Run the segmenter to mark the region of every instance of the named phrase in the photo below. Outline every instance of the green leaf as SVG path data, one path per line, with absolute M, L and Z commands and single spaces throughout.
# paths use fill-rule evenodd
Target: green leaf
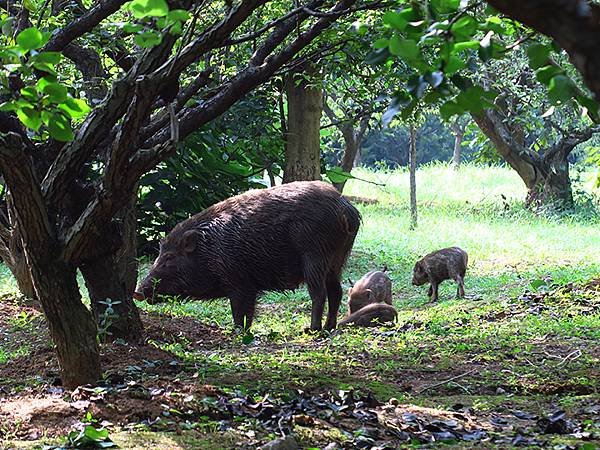
M 457 103 L 465 109 L 471 112 L 479 112 L 483 110 L 485 106 L 482 100 L 486 95 L 486 91 L 480 86 L 472 86 L 467 89 L 459 94 L 456 98 Z
M 478 29 L 478 21 L 471 17 L 467 15 L 460 18 L 451 26 L 450 30 L 454 36 L 457 41 L 472 40 L 473 35 L 475 34 Z
M 504 26 L 504 22 L 501 18 L 497 16 L 493 16 L 486 19 L 484 26 L 485 29 L 493 31 L 498 34 L 502 35 L 506 34 L 506 30 Z
M 190 19 L 190 15 L 188 11 L 181 9 L 174 9 L 176 10 L 169 11 L 167 16 L 169 20 L 183 22 L 185 22 Z
M 169 11 L 168 5 L 165 0 L 134 0 L 128 6 L 129 10 L 133 13 L 134 17 L 139 19 L 149 17 L 164 17 L 168 15 Z
M 162 35 L 154 31 L 146 31 L 135 36 L 135 41 L 140 47 L 145 48 L 150 48 L 155 46 L 161 43 L 162 39 Z
M 20 90 L 21 95 L 25 98 L 33 102 L 37 102 L 38 100 L 38 91 L 36 87 L 34 86 L 28 86 Z
M 51 82 L 44 85 L 43 90 L 44 94 L 48 95 L 48 98 L 51 103 L 60 104 L 64 102 L 67 98 L 67 88 L 55 82 Z
M 249 331 L 247 331 L 242 338 L 242 343 L 245 345 L 249 345 L 254 339 L 254 335 Z
M 373 48 L 378 49 L 380 49 L 388 47 L 389 43 L 389 40 L 384 38 L 378 38 L 373 44 Z
M 450 119 L 452 116 L 461 114 L 465 112 L 464 108 L 457 104 L 457 101 L 451 100 L 445 103 L 440 107 L 439 111 L 442 119 L 446 121 Z
M 53 113 L 49 121 L 48 126 L 48 130 L 51 137 L 59 141 L 64 142 L 68 142 L 73 140 L 74 136 L 73 132 L 71 128 L 70 121 L 62 114 L 57 113 Z
M 1 31 L 3 35 L 8 37 L 12 36 L 13 32 L 14 18 L 12 17 L 7 17 L 7 18 L 1 21 Z
M 55 65 L 60 63 L 62 59 L 62 54 L 59 52 L 53 52 L 47 51 L 49 52 L 42 52 L 35 55 L 30 58 L 33 60 L 41 63 L 45 63 Z
M 465 67 L 465 64 L 463 60 L 457 56 L 454 55 L 450 55 L 444 69 L 444 71 L 447 75 L 451 75 L 455 73 Z
M 38 7 L 35 1 L 33 0 L 24 0 L 23 2 L 23 6 L 30 12 L 34 12 L 36 11 Z
M 536 79 L 543 84 L 548 85 L 553 77 L 564 72 L 561 68 L 552 65 L 548 65 L 537 70 L 536 73 Z
M 122 30 L 126 33 L 137 33 L 143 30 L 143 26 L 140 24 L 129 23 L 125 23 L 122 27 Z
M 9 112 L 16 111 L 18 108 L 16 104 L 11 101 L 7 101 L 9 102 L 5 102 L 0 105 L 0 111 L 5 112 Z
M 43 62 L 34 62 L 33 65 L 35 68 L 48 74 L 55 75 L 56 77 L 57 73 L 53 65 Z
M 393 36 L 389 43 L 389 49 L 392 54 L 396 56 L 399 56 L 409 61 L 413 61 L 417 59 L 420 53 L 419 47 L 417 45 L 416 41 L 408 39 L 402 40 L 397 36 Z
M 329 180 L 333 183 L 342 183 L 346 181 L 355 177 L 349 173 L 345 171 L 340 167 L 334 167 L 334 168 L 326 170 L 326 174 Z
M 90 112 L 90 108 L 84 100 L 77 98 L 68 97 L 63 104 L 58 105 L 58 107 L 68 114 L 72 119 L 80 119 L 85 116 Z
M 29 128 L 35 131 L 38 131 L 42 123 L 40 113 L 33 108 L 27 107 L 23 107 L 18 109 L 17 110 L 17 116 L 22 123 Z
M 16 43 L 25 51 L 39 48 L 43 45 L 43 35 L 38 29 L 34 27 L 30 27 L 22 31 L 17 35 L 16 39 Z
M 537 69 L 544 66 L 548 63 L 549 53 L 550 55 L 550 49 L 547 45 L 536 43 L 534 43 L 527 48 L 526 52 L 529 59 L 529 64 L 532 69 Z
M 471 40 L 472 41 L 467 41 L 455 43 L 453 47 L 453 52 L 458 52 L 467 49 L 475 49 L 479 48 L 480 44 L 480 42 L 479 41 Z
M 571 79 L 565 75 L 560 74 L 553 77 L 550 81 L 549 86 L 548 97 L 551 102 L 555 104 L 561 102 L 559 103 L 564 103 L 570 100 L 574 96 L 576 91 L 575 86 Z
M 97 429 L 91 425 L 87 425 L 84 429 L 84 434 L 88 439 L 96 441 L 102 441 L 108 437 L 108 430 L 104 429 Z
M 434 9 L 436 11 L 442 14 L 445 14 L 454 12 L 458 9 L 460 4 L 460 0 L 431 0 L 431 5 Z
M 388 11 L 384 14 L 383 18 L 383 22 L 388 25 L 400 31 L 404 31 L 408 22 L 408 21 L 401 12 Z

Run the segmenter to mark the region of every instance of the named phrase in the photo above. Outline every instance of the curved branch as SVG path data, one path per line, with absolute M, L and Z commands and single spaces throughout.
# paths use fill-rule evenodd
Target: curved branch
M 488 3 L 503 13 L 551 37 L 563 48 L 567 51 L 574 66 L 581 72 L 588 87 L 596 94 L 596 98 L 600 100 L 600 59 L 597 55 L 597 50 L 600 43 L 600 5 L 584 0 L 531 0 L 524 2 L 520 0 L 487 0 Z
M 128 0 L 105 0 L 99 2 L 79 18 L 73 21 L 54 35 L 44 47 L 43 51 L 60 51 L 73 41 L 90 31 L 102 21 L 120 9 Z

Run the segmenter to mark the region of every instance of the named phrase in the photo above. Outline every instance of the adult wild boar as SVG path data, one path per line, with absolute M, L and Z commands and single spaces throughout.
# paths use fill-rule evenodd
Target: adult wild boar
M 326 297 L 329 303 L 325 329 L 334 329 L 342 295 L 340 280 L 342 268 L 353 245 L 360 223 L 360 214 L 332 185 L 318 181 L 291 183 L 266 189 L 252 190 L 216 204 L 178 224 L 161 243 L 159 255 L 137 290 L 136 297 L 156 301 L 156 295 L 174 295 L 199 299 L 229 297 L 235 325 L 248 328 L 252 324 L 257 296 L 264 291 L 294 289 L 305 281 L 312 301 L 311 330 L 320 330 Z

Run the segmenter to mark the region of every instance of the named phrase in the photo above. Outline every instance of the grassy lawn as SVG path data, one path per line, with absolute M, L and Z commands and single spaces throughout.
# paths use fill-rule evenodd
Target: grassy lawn
M 212 330 L 207 336 L 178 333 L 153 338 L 150 344 L 181 359 L 186 374 L 198 383 L 219 386 L 254 396 L 269 394 L 285 397 L 299 390 L 318 393 L 341 389 L 373 394 L 382 403 L 390 400 L 425 408 L 447 409 L 460 402 L 484 415 L 494 411 L 525 410 L 541 415 L 558 408 L 572 412 L 585 403 L 598 405 L 600 354 L 600 300 L 598 287 L 587 283 L 600 277 L 600 218 L 588 212 L 556 217 L 537 216 L 521 206 L 526 191 L 515 172 L 505 168 L 483 168 L 466 165 L 457 173 L 442 164 L 422 168 L 418 174 L 419 226 L 414 230 L 409 229 L 408 192 L 408 173 L 356 171 L 357 177 L 386 184 L 382 187 L 356 180 L 349 181 L 345 194 L 371 200 L 357 203 L 364 220 L 344 277 L 344 289 L 348 288 L 348 278 L 356 280 L 369 270 L 387 265 L 393 282 L 394 303 L 399 313 L 398 323 L 392 327 L 374 329 L 353 329 L 325 338 L 302 332 L 309 323 L 310 301 L 305 288 L 284 294 L 268 293 L 261 299 L 251 337 L 234 334 L 228 301 L 172 303 L 157 305 L 139 304 L 147 314 L 174 320 L 193 320 Z M 420 256 L 446 246 L 460 246 L 469 253 L 465 299 L 455 300 L 456 285 L 448 280 L 440 288 L 440 302 L 428 303 L 426 288 L 410 285 L 413 265 Z M 17 346 L 0 341 L 0 366 L 28 353 L 26 343 Z M 297 430 L 304 447 L 318 447 L 335 437 L 307 437 Z M 16 288 L 4 270 L 2 291 L 10 293 Z M 530 282 L 543 279 L 547 283 L 534 290 Z M 588 425 L 588 430 L 598 432 L 597 425 Z M 24 318 L 20 328 L 30 326 Z M 214 448 L 197 444 L 197 448 Z

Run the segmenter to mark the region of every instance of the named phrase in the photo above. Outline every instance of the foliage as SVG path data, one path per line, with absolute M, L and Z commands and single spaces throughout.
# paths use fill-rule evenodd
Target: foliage
M 61 446 L 45 446 L 43 450 L 63 450 L 76 448 L 93 449 L 114 448 L 118 446 L 108 437 L 109 433 L 107 429 L 98 429 L 91 425 L 87 425 L 80 431 L 72 431 L 67 435 L 65 444 Z
M 143 254 L 154 254 L 158 249 L 158 241 L 179 222 L 215 203 L 251 188 L 262 188 L 268 184 L 263 180 L 263 171 L 268 170 L 279 176 L 283 150 L 283 139 L 276 110 L 277 102 L 268 86 L 235 105 L 222 117 L 190 136 L 185 142 L 183 150 L 166 161 L 141 179 L 138 197 L 139 248 Z
M 106 340 L 111 334 L 110 329 L 114 321 L 118 316 L 115 311 L 114 306 L 120 304 L 120 301 L 108 298 L 103 301 L 97 302 L 106 306 L 104 310 L 100 315 L 98 319 L 98 339 L 102 342 Z
M 91 110 L 84 99 L 79 98 L 73 89 L 69 89 L 64 79 L 60 78 L 56 68 L 61 64 L 63 57 L 61 53 L 41 50 L 51 36 L 51 32 L 41 32 L 38 28 L 30 27 L 21 31 L 13 38 L 15 19 L 5 14 L 0 14 L 0 24 L 2 31 L 0 38 L 0 60 L 2 67 L 0 74 L 0 92 L 8 94 L 12 97 L 0 105 L 0 111 L 14 112 L 22 123 L 37 134 L 41 140 L 49 136 L 59 141 L 69 141 L 74 138 L 70 120 L 81 120 Z
M 373 43 L 374 51 L 370 59 L 372 63 L 392 62 L 401 71 L 409 70 L 411 74 L 406 83 L 395 94 L 390 107 L 391 114 L 402 110 L 402 117 L 408 117 L 418 105 L 435 105 L 441 102 L 440 113 L 444 119 L 466 112 L 478 113 L 487 107 L 492 107 L 498 92 L 488 86 L 477 84 L 476 70 L 481 64 L 513 56 L 512 49 L 525 46 L 530 69 L 535 71 L 537 80 L 547 87 L 548 98 L 552 104 L 559 105 L 574 102 L 585 109 L 592 118 L 597 117 L 598 106 L 573 78 L 572 69 L 564 69 L 555 62 L 564 59 L 559 48 L 542 40 L 533 40 L 533 33 L 511 19 L 498 15 L 493 9 L 475 1 L 461 2 L 457 1 L 445 2 L 434 0 L 418 4 L 404 5 L 400 9 L 386 12 L 381 23 L 381 37 Z

